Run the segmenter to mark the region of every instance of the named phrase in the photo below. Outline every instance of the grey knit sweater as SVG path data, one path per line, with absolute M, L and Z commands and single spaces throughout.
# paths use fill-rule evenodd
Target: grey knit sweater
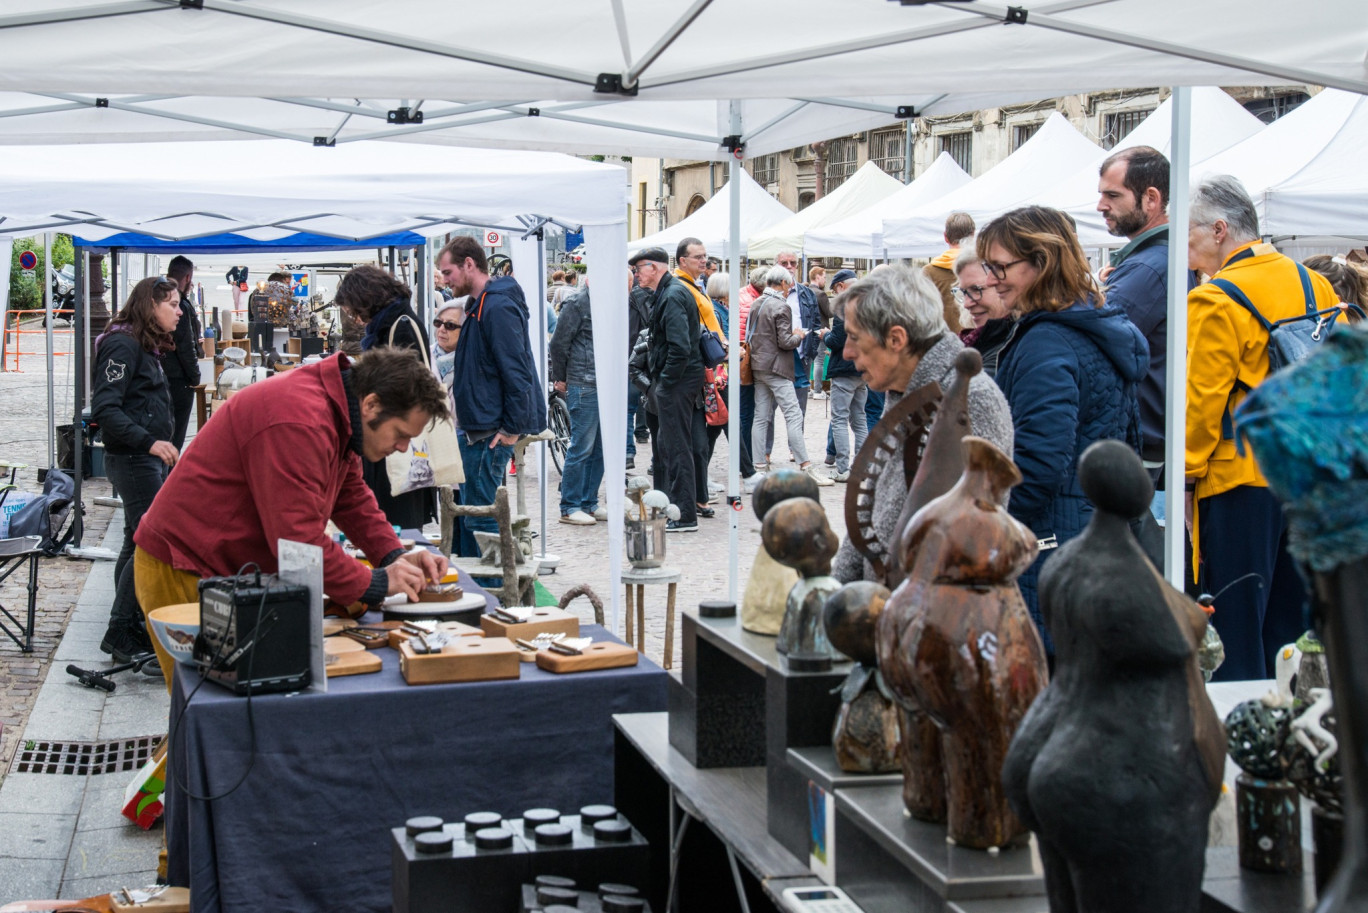
M 1008 405 L 1002 393 L 993 380 L 981 373 L 970 381 L 968 407 L 972 433 L 991 442 L 1010 457 L 1013 453 L 1014 426 Z M 889 468 L 876 480 L 873 524 L 881 543 L 890 544 L 895 540 L 895 527 L 907 495 L 907 487 L 902 470 L 903 451 L 901 445 L 887 464 Z M 923 355 L 902 394 L 888 393 L 885 409 L 891 409 L 902 396 L 933 381 L 938 382 L 944 391 L 952 380 L 954 358 L 965 347 L 955 335 L 947 332 L 938 343 Z M 847 535 L 834 561 L 832 576 L 842 582 L 877 579 L 870 563 L 856 550 Z

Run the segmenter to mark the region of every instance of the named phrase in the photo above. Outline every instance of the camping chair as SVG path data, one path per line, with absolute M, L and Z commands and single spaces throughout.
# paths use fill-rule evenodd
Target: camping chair
M 38 566 L 38 560 L 43 555 L 41 536 L 25 536 L 0 539 L 0 584 L 28 563 L 27 606 L 27 619 L 25 624 L 0 602 L 0 629 L 18 644 L 22 652 L 29 653 L 33 651 L 32 642 L 35 626 Z M 17 630 L 11 630 L 10 624 L 16 626 Z

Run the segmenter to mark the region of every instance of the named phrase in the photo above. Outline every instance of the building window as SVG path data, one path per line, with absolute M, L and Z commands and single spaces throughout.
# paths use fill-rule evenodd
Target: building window
M 967 172 L 972 173 L 972 131 L 967 131 L 954 133 L 942 134 L 939 138 L 940 151 L 949 154 L 959 166 Z
M 707 201 L 701 194 L 694 194 L 688 204 L 685 213 L 685 217 L 692 215 L 700 209 Z
M 751 160 L 752 168 L 752 176 L 756 182 L 762 186 L 778 183 L 778 172 L 779 158 L 778 154 L 769 154 L 756 157 Z
M 850 176 L 855 172 L 857 160 L 857 141 L 852 138 L 831 140 L 828 144 L 824 191 L 829 193 L 835 190 Z
M 806 192 L 801 192 L 799 196 L 798 207 L 800 211 L 811 205 L 815 199 L 815 193 L 810 191 L 804 191 Z
M 1302 92 L 1295 92 L 1257 99 L 1242 104 L 1246 109 L 1266 124 L 1270 123 L 1293 110 L 1309 99 L 1309 94 Z
M 1038 132 L 1044 121 L 1026 124 L 1015 124 L 1012 129 L 1011 148 L 1012 153 L 1016 151 Z
M 870 136 L 870 151 L 869 158 L 885 173 L 899 180 L 904 180 L 906 137 L 906 130 L 902 126 L 872 132 Z
M 1144 109 L 1140 110 L 1109 113 L 1104 116 L 1103 135 L 1101 139 L 1101 144 L 1104 149 L 1112 149 L 1140 124 L 1147 117 L 1152 113 L 1154 109 Z

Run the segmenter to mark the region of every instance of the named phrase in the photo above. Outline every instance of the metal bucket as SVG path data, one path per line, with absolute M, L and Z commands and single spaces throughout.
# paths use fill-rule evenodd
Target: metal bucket
M 648 520 L 625 520 L 624 529 L 625 553 L 631 565 L 636 568 L 655 568 L 664 565 L 666 550 L 666 530 L 667 518 Z

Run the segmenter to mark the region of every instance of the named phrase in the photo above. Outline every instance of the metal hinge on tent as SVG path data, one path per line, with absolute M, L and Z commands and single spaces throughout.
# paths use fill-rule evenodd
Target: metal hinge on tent
M 600 73 L 596 78 L 594 92 L 600 94 L 616 94 L 635 97 L 638 93 L 638 84 L 634 84 L 630 87 L 624 87 L 623 78 L 620 74 L 610 73 Z
M 185 9 L 190 9 L 203 10 L 203 0 L 180 0 L 180 8 Z
M 527 114 L 528 117 L 536 117 L 540 116 L 541 112 L 539 108 L 535 107 L 529 107 Z
M 100 108 L 109 108 L 109 100 L 105 97 L 97 97 L 95 100 L 95 107 Z
M 336 147 L 336 142 L 334 138 L 323 136 L 315 136 L 313 139 L 313 145 L 316 147 Z
M 1018 6 L 1012 6 L 1007 8 L 1007 13 L 1004 19 L 1004 24 L 1026 24 L 1028 16 L 1028 9 Z
M 735 156 L 744 151 L 744 145 L 740 135 L 729 135 L 722 138 L 721 145 Z
M 401 107 L 387 112 L 387 123 L 398 125 L 411 124 L 423 124 L 424 116 L 422 111 L 412 111 L 410 107 Z
M 895 117 L 898 119 L 912 119 L 916 118 L 920 115 L 912 105 L 898 105 L 895 110 Z

